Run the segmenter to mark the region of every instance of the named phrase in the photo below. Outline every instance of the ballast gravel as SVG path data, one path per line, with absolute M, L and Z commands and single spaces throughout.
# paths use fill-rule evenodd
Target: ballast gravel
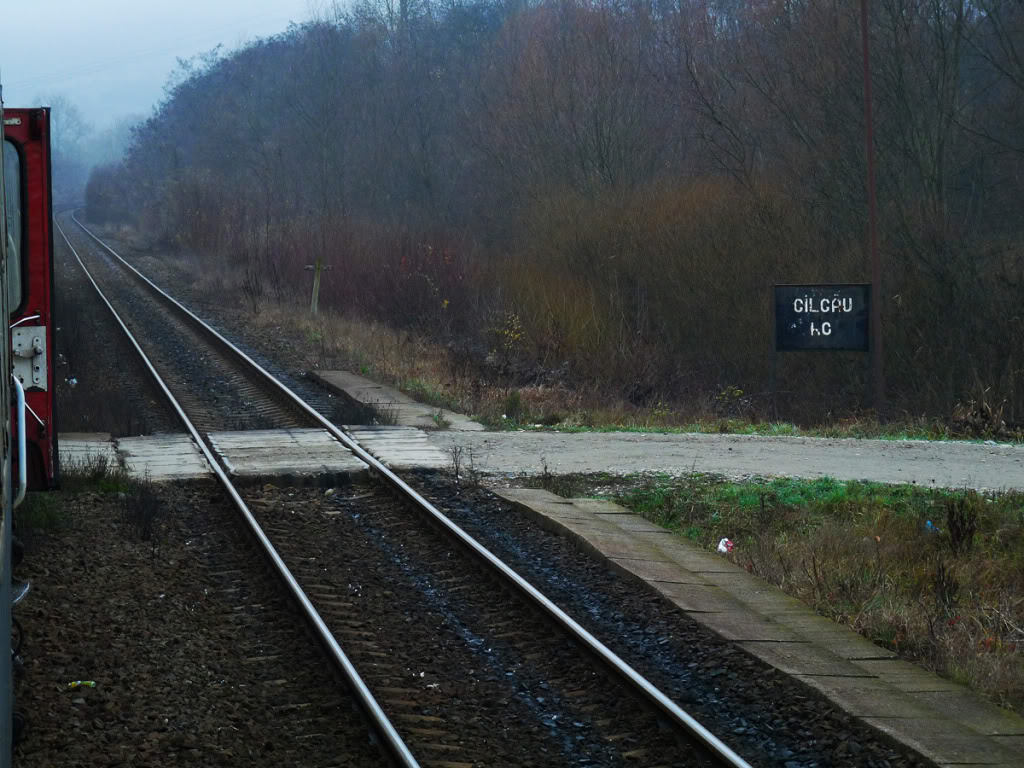
M 755 766 L 778 768 L 824 768 L 828 766 L 907 768 L 931 765 L 912 751 L 895 748 L 867 726 L 839 710 L 804 685 L 764 663 L 706 629 L 636 584 L 609 570 L 605 565 L 578 550 L 567 540 L 539 527 L 512 506 L 483 489 L 461 489 L 442 473 L 424 473 L 416 479 L 416 487 L 454 521 L 514 569 Z
M 25 640 L 15 682 L 16 707 L 28 718 L 26 737 L 13 753 L 18 768 L 69 766 L 334 766 L 370 768 L 384 764 L 351 700 L 329 672 L 317 645 L 304 631 L 302 622 L 288 607 L 277 584 L 216 489 L 200 483 L 189 487 L 162 486 L 153 535 L 146 541 L 127 520 L 119 492 L 62 494 L 48 502 L 59 506 L 63 520 L 54 530 L 30 532 L 25 559 L 14 576 L 32 581 L 31 593 L 13 612 L 24 628 Z

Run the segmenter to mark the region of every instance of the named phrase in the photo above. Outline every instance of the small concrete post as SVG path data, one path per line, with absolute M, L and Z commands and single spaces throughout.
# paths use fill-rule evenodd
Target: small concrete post
M 332 265 L 324 265 L 318 256 L 315 265 L 308 265 L 304 268 L 308 271 L 312 270 L 314 274 L 310 308 L 311 314 L 316 315 L 318 312 L 318 300 L 320 285 L 322 271 L 327 270 L 328 271 L 332 269 Z
M 315 265 L 310 310 L 311 314 L 316 315 L 318 310 L 318 298 L 322 269 L 322 261 L 318 258 Z

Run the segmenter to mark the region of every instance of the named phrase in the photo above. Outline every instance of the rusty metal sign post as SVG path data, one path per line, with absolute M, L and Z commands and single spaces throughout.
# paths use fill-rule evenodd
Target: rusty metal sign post
M 883 359 L 883 340 L 881 320 L 881 264 L 878 241 L 877 220 L 877 204 L 871 80 L 869 0 L 860 0 L 862 41 L 866 168 L 866 186 L 868 213 L 867 246 L 871 284 L 821 285 L 776 285 L 771 305 L 772 313 L 773 341 L 771 387 L 773 406 L 776 410 L 778 352 L 800 350 L 856 350 L 869 352 L 870 366 L 868 398 L 878 412 L 884 408 L 886 394 Z
M 872 403 L 877 411 L 881 411 L 885 403 L 885 385 L 883 361 L 883 345 L 881 327 L 881 265 L 878 247 L 876 190 L 871 85 L 868 0 L 861 0 L 861 13 L 863 64 L 866 158 L 867 164 L 868 232 L 870 259 L 871 283 L 874 299 L 871 303 L 870 326 L 871 380 Z

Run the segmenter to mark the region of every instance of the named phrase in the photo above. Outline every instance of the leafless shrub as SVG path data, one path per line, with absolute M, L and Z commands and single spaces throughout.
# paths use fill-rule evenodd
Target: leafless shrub
M 453 443 L 448 449 L 448 454 L 450 459 L 450 463 L 452 475 L 457 486 L 461 485 L 463 464 L 464 452 L 463 447 Z
M 476 490 L 481 487 L 483 474 L 475 465 L 474 456 L 472 449 L 468 449 L 464 470 L 464 484 L 467 489 L 472 490 Z
M 370 416 L 370 423 L 382 426 L 396 426 L 398 422 L 398 410 L 397 406 L 394 402 L 386 401 L 375 401 L 368 405 Z
M 81 474 L 86 481 L 94 482 L 106 477 L 110 469 L 110 465 L 107 454 L 102 453 L 88 454 L 77 462 L 69 462 L 62 464 L 62 474 Z
M 978 522 L 978 508 L 982 501 L 975 491 L 967 491 L 962 494 L 949 498 L 945 501 L 946 511 L 946 524 L 948 535 L 947 540 L 953 555 L 957 557 L 969 553 L 973 546 Z
M 764 531 L 770 530 L 773 526 L 776 517 L 774 508 L 766 503 L 766 493 L 762 490 L 759 495 L 759 506 L 756 514 L 755 519 L 759 527 Z
M 153 541 L 163 512 L 163 505 L 153 483 L 146 480 L 135 480 L 126 485 L 126 489 L 118 493 L 118 501 L 122 523 L 135 532 L 142 541 Z
M 941 560 L 936 562 L 935 576 L 933 580 L 934 610 L 925 610 L 928 619 L 929 633 L 933 641 L 937 639 L 942 625 L 955 615 L 960 585 L 953 568 Z
M 985 388 L 977 399 L 971 398 L 965 403 L 958 403 L 954 408 L 951 421 L 954 427 L 960 432 L 972 436 L 1001 435 L 1006 431 L 1007 427 L 1003 417 L 1006 401 L 1002 400 L 994 405 L 988 401 L 989 389 Z
M 242 292 L 252 313 L 257 316 L 260 313 L 265 295 L 265 290 L 263 280 L 260 271 L 256 269 L 247 267 L 245 273 L 241 286 Z
M 66 490 L 75 490 L 82 487 L 95 486 L 101 483 L 119 484 L 126 479 L 126 471 L 115 462 L 110 461 L 107 453 L 98 451 L 95 453 L 89 452 L 83 455 L 72 456 L 65 454 L 60 456 L 61 486 Z

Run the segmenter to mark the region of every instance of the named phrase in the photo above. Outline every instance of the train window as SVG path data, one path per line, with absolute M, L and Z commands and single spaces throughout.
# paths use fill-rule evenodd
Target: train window
M 3 141 L 3 167 L 6 202 L 8 246 L 8 306 L 12 311 L 19 307 L 22 302 L 22 220 L 22 194 L 21 161 L 16 147 L 8 140 Z

